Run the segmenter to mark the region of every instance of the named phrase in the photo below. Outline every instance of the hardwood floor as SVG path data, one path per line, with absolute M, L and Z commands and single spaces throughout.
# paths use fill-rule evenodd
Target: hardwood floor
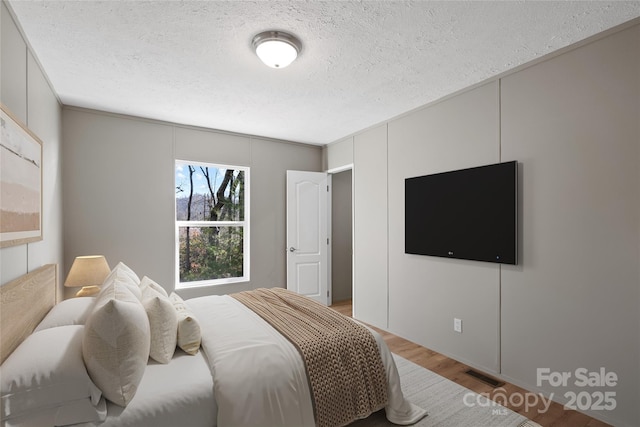
M 604 427 L 610 425 L 573 410 L 564 410 L 563 406 L 554 402 L 550 403 L 548 410 L 542 411 L 544 405 L 541 400 L 538 406 L 526 410 L 524 402 L 518 406 L 508 402 L 521 403 L 519 398 L 509 399 L 504 397 L 505 391 L 493 387 L 465 373 L 470 367 L 436 352 L 377 328 L 372 328 L 380 333 L 392 352 L 411 361 L 477 393 L 490 397 L 494 396 L 497 401 L 512 410 L 546 427 Z M 335 303 L 330 307 L 347 316 L 351 317 L 352 311 L 352 302 L 350 300 Z M 506 391 L 507 396 L 525 396 L 528 391 L 508 383 L 506 383 L 500 387 Z

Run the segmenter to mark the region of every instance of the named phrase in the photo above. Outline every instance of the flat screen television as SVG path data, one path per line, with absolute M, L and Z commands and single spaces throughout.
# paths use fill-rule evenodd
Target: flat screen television
M 517 161 L 511 161 L 483 166 L 405 179 L 405 253 L 481 261 L 506 264 L 517 264 Z

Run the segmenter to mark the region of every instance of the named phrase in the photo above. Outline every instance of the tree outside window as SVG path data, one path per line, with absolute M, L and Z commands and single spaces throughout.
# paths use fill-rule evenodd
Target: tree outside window
M 192 162 L 176 161 L 175 175 L 176 235 L 177 266 L 179 287 L 186 287 L 210 284 L 236 282 L 248 280 L 248 188 L 249 169 L 244 167 L 227 166 Z

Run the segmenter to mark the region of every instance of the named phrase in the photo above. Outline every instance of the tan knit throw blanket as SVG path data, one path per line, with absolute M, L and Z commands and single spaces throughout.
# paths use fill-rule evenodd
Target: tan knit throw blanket
M 343 426 L 357 419 L 364 418 L 385 406 L 388 400 L 386 374 L 375 339 L 367 328 L 317 302 L 293 292 L 280 288 L 273 288 L 242 292 L 231 295 L 264 319 L 296 346 L 304 361 L 313 397 L 316 425 L 321 427 L 330 426 Z

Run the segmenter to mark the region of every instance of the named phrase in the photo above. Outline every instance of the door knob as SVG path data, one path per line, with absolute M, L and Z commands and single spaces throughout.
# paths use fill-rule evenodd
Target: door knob
M 290 247 L 289 250 L 291 252 L 295 252 L 297 249 L 293 247 Z

